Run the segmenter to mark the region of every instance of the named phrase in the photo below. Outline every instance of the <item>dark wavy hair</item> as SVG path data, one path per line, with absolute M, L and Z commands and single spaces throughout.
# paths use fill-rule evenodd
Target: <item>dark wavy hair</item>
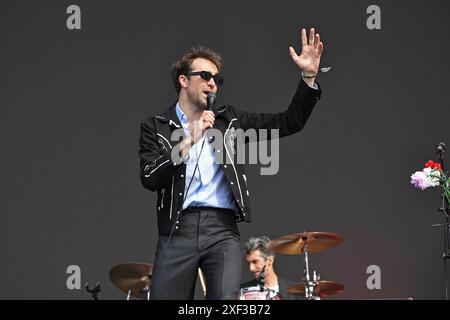
M 170 71 L 172 79 L 176 92 L 179 93 L 181 88 L 181 85 L 178 79 L 180 75 L 186 74 L 192 71 L 191 66 L 193 61 L 198 58 L 203 58 L 208 60 L 215 64 L 219 72 L 220 72 L 223 67 L 223 60 L 221 56 L 217 52 L 210 48 L 199 45 L 193 47 L 186 51 L 180 59 L 172 64 Z

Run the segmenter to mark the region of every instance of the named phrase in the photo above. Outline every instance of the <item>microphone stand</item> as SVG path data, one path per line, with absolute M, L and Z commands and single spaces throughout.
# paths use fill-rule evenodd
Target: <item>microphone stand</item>
M 94 300 L 98 300 L 98 294 L 101 290 L 101 287 L 99 282 L 97 282 L 95 286 L 96 287 L 91 288 L 89 285 L 89 283 L 86 283 L 85 286 L 86 291 L 91 294 Z
M 445 196 L 445 190 L 442 196 L 442 206 L 439 210 L 443 212 L 444 224 L 443 222 L 444 230 L 444 251 L 443 255 L 444 269 L 445 296 L 445 300 L 448 300 L 448 270 L 447 259 L 450 259 L 449 244 L 449 215 L 448 217 L 449 211 L 449 207 L 450 205 L 447 200 Z M 438 144 L 436 154 L 437 152 L 438 160 L 442 167 L 442 171 L 445 172 L 444 161 L 443 161 L 445 150 L 445 144 L 441 142 Z

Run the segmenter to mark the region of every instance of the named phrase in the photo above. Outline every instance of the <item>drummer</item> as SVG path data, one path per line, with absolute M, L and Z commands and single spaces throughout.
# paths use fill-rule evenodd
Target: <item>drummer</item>
M 270 291 L 272 297 L 281 296 L 280 298 L 286 300 L 299 300 L 299 296 L 290 295 L 286 289 L 295 283 L 285 279 L 284 279 L 277 275 L 274 269 L 275 254 L 269 250 L 267 246 L 271 240 L 265 236 L 259 237 L 252 237 L 245 243 L 246 251 L 246 260 L 248 264 L 250 272 L 254 275 L 254 279 L 240 285 L 242 289 L 261 285 Z

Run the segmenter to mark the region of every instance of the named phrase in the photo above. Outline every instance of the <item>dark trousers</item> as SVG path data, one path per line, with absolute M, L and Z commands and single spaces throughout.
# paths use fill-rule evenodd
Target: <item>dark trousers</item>
M 206 283 L 206 299 L 226 299 L 230 300 L 237 299 L 241 280 L 243 254 L 238 230 L 233 212 L 229 210 L 196 208 L 192 209 L 188 208 L 182 215 L 180 222 L 169 243 L 167 243 L 168 235 L 159 235 L 150 291 L 152 300 L 166 299 L 175 300 L 188 300 L 193 299 L 199 266 L 202 270 Z

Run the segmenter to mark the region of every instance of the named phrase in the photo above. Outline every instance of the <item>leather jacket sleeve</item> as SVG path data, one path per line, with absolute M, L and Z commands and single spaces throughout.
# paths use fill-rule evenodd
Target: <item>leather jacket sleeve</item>
M 317 89 L 310 88 L 302 79 L 298 86 L 295 94 L 286 110 L 278 113 L 253 113 L 235 109 L 236 115 L 242 129 L 245 130 L 252 128 L 257 130 L 260 129 L 279 129 L 279 138 L 293 134 L 302 130 L 311 114 L 314 107 L 321 95 L 321 90 L 319 84 Z
M 144 187 L 152 191 L 155 191 L 162 188 L 167 185 L 170 185 L 172 177 L 176 168 L 180 163 L 177 164 L 172 161 L 171 154 L 172 149 L 158 136 L 154 126 L 153 119 L 149 118 L 147 121 L 141 124 L 141 130 L 139 143 L 140 170 L 139 174 L 141 181 Z

